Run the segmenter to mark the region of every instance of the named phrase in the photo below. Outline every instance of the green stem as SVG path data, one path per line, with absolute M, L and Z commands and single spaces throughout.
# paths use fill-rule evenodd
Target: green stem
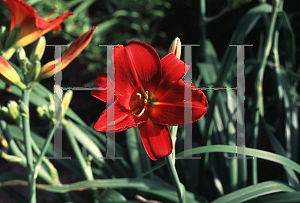
M 76 157 L 86 178 L 88 180 L 94 180 L 93 175 L 89 173 L 88 174 L 86 170 L 87 168 L 87 164 L 84 157 L 76 140 L 72 134 L 70 127 L 68 124 L 68 121 L 64 120 L 63 123 L 64 128 L 68 138 L 72 147 Z
M 273 6 L 273 10 L 267 36 L 266 43 L 264 47 L 263 57 L 260 65 L 257 77 L 255 84 L 256 93 L 255 98 L 257 99 L 256 103 L 255 124 L 254 131 L 253 148 L 257 148 L 257 140 L 259 132 L 259 125 L 260 117 L 264 117 L 264 106 L 262 89 L 263 87 L 263 79 L 268 56 L 269 56 L 272 45 L 272 40 L 275 28 L 276 21 L 278 12 L 278 8 L 275 6 Z M 257 160 L 258 159 L 254 158 L 253 163 L 253 168 L 252 166 L 253 172 L 253 184 L 257 184 L 258 181 L 257 176 Z
M 36 183 L 34 177 L 33 157 L 32 151 L 31 140 L 30 128 L 29 111 L 29 104 L 30 90 L 24 90 L 22 96 L 22 109 L 23 107 L 22 118 L 23 128 L 25 147 L 27 164 L 28 180 L 29 200 L 30 203 L 36 203 Z
M 165 157 L 166 161 L 171 177 L 176 189 L 179 200 L 180 203 L 184 203 L 185 201 L 184 192 L 182 186 L 181 188 L 181 184 L 177 173 L 174 163 L 173 165 L 172 157 L 173 156 L 169 155 Z
M 42 151 L 41 151 L 37 160 L 37 162 L 35 166 L 34 176 L 35 180 L 37 176 L 40 168 L 41 166 L 42 161 L 45 155 L 50 143 L 52 139 L 56 129 L 57 129 L 58 125 L 56 123 L 56 125 L 52 123 L 45 142 L 42 148 Z
M 205 0 L 201 0 L 200 3 L 200 22 L 201 38 L 201 47 L 203 55 L 203 58 L 204 62 L 207 62 L 206 45 L 206 24 L 204 23 L 206 19 L 206 2 Z
M 81 167 L 82 171 L 84 174 L 86 179 L 90 181 L 93 181 L 94 179 L 90 164 L 88 165 L 83 155 L 77 142 L 72 133 L 71 129 L 67 120 L 63 119 L 63 121 L 62 123 L 69 140 L 74 152 L 77 159 Z M 95 202 L 99 202 L 97 200 L 98 192 L 97 188 L 92 188 L 94 198 Z
M 25 158 L 24 154 L 21 152 L 16 143 L 12 138 L 9 132 L 7 124 L 4 119 L 1 110 L 0 111 L 0 128 L 5 138 L 8 143 L 9 147 L 11 151 L 14 155 L 19 157 L 22 158 L 22 162 L 19 164 L 22 164 L 24 166 L 26 165 Z M 1 109 L 1 105 L 0 107 Z
M 0 128 L 2 131 L 7 141 L 12 154 L 18 157 L 22 158 L 22 161 L 18 163 L 24 167 L 27 167 L 26 159 L 24 155 L 19 148 L 16 143 L 13 139 L 9 132 L 7 124 L 3 118 L 2 113 L 0 110 Z M 50 176 L 46 171 L 43 167 L 39 174 L 41 178 L 51 185 L 52 181 L 52 180 Z

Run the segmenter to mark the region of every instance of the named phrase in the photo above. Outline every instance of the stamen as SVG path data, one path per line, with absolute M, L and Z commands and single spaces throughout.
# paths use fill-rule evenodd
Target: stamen
M 53 10 L 44 20 L 48 20 L 54 13 L 57 8 L 57 5 L 56 5 Z
M 147 94 L 145 94 L 145 98 L 144 102 L 145 104 L 141 112 L 137 115 L 133 114 L 134 115 L 138 117 L 142 116 L 146 109 L 146 106 L 148 102 L 148 96 L 149 98 L 148 93 L 148 91 L 144 92 Z M 139 98 L 141 101 L 142 95 L 140 93 L 135 94 L 137 95 L 141 98 Z
M 148 101 L 148 91 L 146 91 L 145 98 L 144 104 L 145 102 L 145 105 Z
M 142 96 L 140 93 L 136 93 L 136 96 L 137 94 L 140 98 L 141 100 Z
M 144 107 L 141 112 L 137 115 L 134 114 L 135 116 L 140 117 L 145 111 L 145 107 Z

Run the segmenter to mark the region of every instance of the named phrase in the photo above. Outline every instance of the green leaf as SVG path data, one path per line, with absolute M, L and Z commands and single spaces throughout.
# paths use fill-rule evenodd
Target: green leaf
M 288 193 L 271 194 L 263 197 L 259 197 L 249 201 L 246 203 L 259 203 L 272 202 L 270 203 L 281 202 L 285 203 L 290 202 L 300 202 L 300 192 L 286 192 Z
M 95 30 L 94 35 L 100 35 L 102 36 L 111 31 L 113 26 L 119 23 L 119 20 L 117 19 L 111 19 L 109 20 L 108 20 L 97 25 L 97 29 Z
M 70 184 L 64 184 L 59 186 L 55 186 L 42 184 L 38 184 L 35 186 L 39 189 L 44 190 L 49 192 L 64 193 L 72 191 L 79 191 L 86 190 L 92 188 L 99 188 L 104 189 L 108 188 L 112 189 L 117 188 L 129 188 L 148 193 L 154 194 L 161 197 L 165 198 L 169 201 L 178 202 L 178 200 L 175 189 L 170 185 L 162 181 L 151 180 L 147 179 L 141 179 L 133 182 L 132 179 L 123 178 L 121 179 L 105 179 L 90 181 L 82 181 Z M 14 186 L 16 185 L 27 186 L 27 181 L 19 180 L 13 180 L 11 181 L 5 181 L 0 183 L 0 187 Z M 206 200 L 189 192 L 186 192 L 186 199 L 188 203 L 197 203 L 196 199 L 201 199 L 201 202 L 206 202 Z
M 122 194 L 115 190 L 111 189 L 106 189 L 95 199 L 101 200 L 101 202 L 105 202 L 105 201 L 109 202 L 116 201 L 126 201 L 126 199 Z
M 275 152 L 280 155 L 285 156 L 286 156 L 286 151 L 285 153 L 284 149 L 280 143 L 272 132 L 271 130 L 271 126 L 264 121 L 266 120 L 263 120 L 263 124 L 265 125 L 265 128 L 267 132 L 268 138 L 270 141 L 272 147 Z M 283 166 L 286 172 L 287 176 L 287 177 L 289 180 L 290 185 L 298 189 L 300 188 L 299 181 L 296 174 L 295 173 L 292 169 L 286 166 Z
M 283 156 L 273 153 L 262 150 L 254 149 L 245 147 L 244 150 L 245 155 L 259 158 L 263 159 L 277 163 L 287 166 L 291 168 L 300 174 L 300 165 L 293 161 Z M 213 145 L 211 146 L 206 146 L 194 148 L 192 150 L 192 155 L 214 152 L 219 152 L 236 153 L 237 148 L 241 148 L 239 147 L 230 146 L 222 145 Z M 178 157 L 182 157 L 185 153 L 181 152 L 177 154 Z
M 88 8 L 96 1 L 94 0 L 91 0 L 87 1 L 81 1 L 81 4 L 75 8 L 75 10 L 73 11 L 75 14 L 84 13 L 88 10 Z
M 139 176 L 140 175 L 145 171 L 149 169 L 150 169 L 150 160 L 144 149 L 139 133 L 137 126 L 136 128 L 131 128 L 127 130 L 126 131 L 126 142 L 128 150 L 128 153 L 132 163 L 132 167 L 135 173 L 135 176 Z
M 286 59 L 286 67 L 289 69 L 293 68 L 293 67 L 295 63 L 295 53 L 296 53 L 295 49 L 295 45 L 296 45 L 294 33 L 291 25 L 287 15 L 284 11 L 278 11 L 278 16 L 281 17 L 283 28 L 284 34 L 284 38 L 286 54 L 285 53 Z
M 124 188 L 145 189 L 168 190 L 174 190 L 172 186 L 163 182 L 146 179 L 142 179 L 132 182 L 131 179 L 123 178 L 121 179 L 105 179 L 90 181 L 82 181 L 70 184 L 64 184 L 59 186 L 55 186 L 42 184 L 37 184 L 37 188 L 43 190 L 50 192 L 63 193 L 73 191 L 79 191 L 86 190 L 92 188 L 98 188 L 102 189 L 111 188 Z M 0 182 L 0 187 L 3 187 L 15 185 L 20 185 L 25 186 L 27 185 L 27 181 L 19 180 L 14 180 L 10 181 L 5 181 L 1 183 Z
M 75 137 L 95 158 L 98 158 L 103 157 L 103 156 L 101 152 L 94 142 L 83 132 L 70 120 L 69 121 L 70 127 Z M 103 159 L 98 159 L 102 162 L 103 162 Z
M 228 202 L 233 203 L 238 203 L 246 201 L 263 195 L 278 192 L 292 192 L 296 191 L 285 184 L 275 181 L 267 181 L 262 183 L 261 183 L 244 188 L 228 194 L 221 197 L 212 202 L 213 203 L 224 203 Z

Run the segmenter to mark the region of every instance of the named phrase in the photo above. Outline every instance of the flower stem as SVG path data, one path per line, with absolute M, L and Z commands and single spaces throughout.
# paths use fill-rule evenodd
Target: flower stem
M 24 90 L 22 96 L 22 106 L 21 104 L 22 117 L 23 129 L 25 145 L 26 157 L 27 164 L 28 180 L 29 201 L 31 203 L 36 203 L 36 183 L 34 177 L 33 157 L 32 151 L 31 140 L 30 128 L 29 113 L 29 102 L 30 90 Z
M 268 57 L 269 57 L 272 45 L 273 38 L 275 29 L 275 25 L 277 20 L 278 13 L 278 9 L 276 5 L 273 5 L 273 10 L 271 15 L 271 19 L 268 30 L 267 38 L 265 44 L 261 61 L 256 80 L 255 81 L 255 89 L 257 90 L 255 93 L 256 103 L 255 122 L 253 142 L 253 148 L 257 148 L 257 142 L 259 131 L 259 125 L 260 121 L 264 116 L 264 109 L 263 88 L 263 80 Z M 252 176 L 253 184 L 257 184 L 258 180 L 257 169 L 257 159 L 255 158 L 254 157 L 252 166 L 253 174 Z
M 34 178 L 36 179 L 40 168 L 41 166 L 42 161 L 45 155 L 51 141 L 53 137 L 54 133 L 58 126 L 57 124 L 52 123 L 45 142 L 42 148 L 42 151 L 41 151 L 37 160 L 37 162 L 35 166 Z
M 185 203 L 185 196 L 183 188 L 182 189 L 181 185 L 176 169 L 174 163 L 173 165 L 172 157 L 173 156 L 169 155 L 165 157 L 168 168 L 171 175 L 172 180 L 175 186 L 179 200 L 180 203 Z
M 7 124 L 4 119 L 1 112 L 0 110 L 0 128 L 5 137 L 5 138 L 7 141 L 12 154 L 23 159 L 21 160 L 23 161 L 19 162 L 20 165 L 26 168 L 27 166 L 26 162 L 26 158 L 19 148 L 14 140 L 10 134 Z M 50 184 L 52 183 L 52 180 L 49 174 L 42 168 L 42 169 L 39 174 L 42 179 L 46 182 Z
M 64 120 L 63 122 L 63 126 L 74 152 L 77 159 L 84 174 L 86 179 L 89 180 L 94 180 L 92 172 L 89 169 L 88 171 L 88 167 L 84 157 L 76 140 L 72 132 L 67 120 Z
M 69 140 L 72 147 L 75 155 L 83 172 L 86 179 L 90 181 L 93 181 L 94 179 L 91 167 L 92 166 L 88 165 L 84 157 L 76 140 L 70 128 L 68 120 L 63 119 L 62 123 Z M 94 202 L 98 202 L 97 198 L 98 194 L 99 196 L 97 188 L 93 188 L 92 186 L 92 190 L 94 198 Z

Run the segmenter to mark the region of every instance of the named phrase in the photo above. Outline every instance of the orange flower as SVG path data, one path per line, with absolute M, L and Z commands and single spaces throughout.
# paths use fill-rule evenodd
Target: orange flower
M 62 56 L 61 63 L 61 70 L 62 70 L 77 57 L 88 44 L 90 41 L 94 33 L 94 30 L 98 27 L 93 26 L 90 30 L 75 40 L 71 45 L 65 52 Z M 40 75 L 38 79 L 39 80 L 53 76 L 55 73 L 55 60 L 49 62 L 42 67 L 42 70 Z
M 4 81 L 6 84 L 11 85 L 17 85 L 19 88 L 24 89 L 27 87 L 22 83 L 18 74 L 14 68 L 4 59 L 0 56 L 0 79 Z
M 56 33 L 62 29 L 60 25 L 64 20 L 64 19 L 71 15 L 75 14 L 71 12 L 68 12 L 52 20 L 48 21 L 53 13 L 53 11 L 49 16 L 44 19 L 40 17 L 35 9 L 27 4 L 21 0 L 2 0 L 8 7 L 10 11 L 11 15 L 11 31 L 18 24 L 21 28 L 21 32 L 18 40 L 15 45 L 15 47 L 20 46 L 25 46 L 33 42 L 43 35 L 52 30 Z

